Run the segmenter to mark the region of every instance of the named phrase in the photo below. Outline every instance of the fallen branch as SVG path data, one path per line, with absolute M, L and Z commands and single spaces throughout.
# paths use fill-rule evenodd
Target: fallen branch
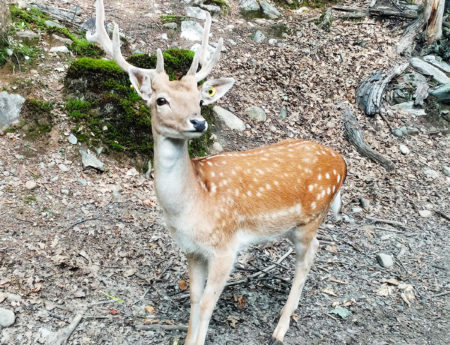
M 405 30 L 400 40 L 397 44 L 395 48 L 395 52 L 400 55 L 405 54 L 409 55 L 415 49 L 413 44 L 417 35 L 421 32 L 424 24 L 424 18 L 422 14 L 408 26 Z
M 340 15 L 336 18 L 343 19 L 356 19 L 363 18 L 369 15 L 369 14 L 368 10 L 361 8 L 356 8 L 344 6 L 333 6 L 332 9 L 338 11 L 344 12 L 345 14 Z
M 333 18 L 332 15 L 331 10 L 329 7 L 325 12 L 321 18 L 322 18 L 322 20 L 318 25 L 319 28 L 325 30 L 329 30 L 331 25 L 332 19 Z
M 350 143 L 355 146 L 358 152 L 364 156 L 382 165 L 386 170 L 390 171 L 395 169 L 393 162 L 379 154 L 368 145 L 364 139 L 364 135 L 361 128 L 348 105 L 344 103 L 343 108 L 344 126 L 347 137 Z
M 56 340 L 50 345 L 65 345 L 73 332 L 76 328 L 82 319 L 84 315 L 87 310 L 87 306 L 81 309 L 76 315 L 69 325 L 59 330 L 56 335 Z
M 379 6 L 377 7 L 373 7 L 369 9 L 369 13 L 371 16 L 392 17 L 397 17 L 401 18 L 414 19 L 418 18 L 418 14 L 416 10 L 405 9 L 401 10 L 387 6 Z
M 404 228 L 408 228 L 408 226 L 400 222 L 391 220 L 383 219 L 370 216 L 366 216 L 366 219 L 370 220 L 374 222 L 389 224 L 390 225 L 399 226 Z
M 402 73 L 409 65 L 409 63 L 403 63 L 392 68 L 387 72 L 385 77 L 382 79 L 382 71 L 377 71 L 371 76 L 362 81 L 357 90 L 356 99 L 357 102 L 366 115 L 373 116 L 380 112 L 382 96 L 386 87 L 393 78 Z
M 139 330 L 149 331 L 160 330 L 169 330 L 167 331 L 176 330 L 186 331 L 188 330 L 188 326 L 184 325 L 174 325 L 156 324 L 152 324 L 150 325 L 135 325 L 135 328 Z

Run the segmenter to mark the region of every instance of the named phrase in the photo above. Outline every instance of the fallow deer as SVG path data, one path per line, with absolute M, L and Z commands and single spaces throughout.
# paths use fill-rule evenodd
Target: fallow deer
M 186 75 L 179 80 L 171 81 L 165 72 L 162 51 L 157 49 L 157 64 L 155 69 L 143 69 L 130 65 L 121 54 L 118 25 L 114 26 L 113 39 L 109 38 L 104 26 L 104 9 L 103 0 L 96 0 L 96 32 L 86 34 L 89 41 L 98 43 L 128 75 L 136 91 L 146 102 L 152 113 L 152 129 L 154 141 L 154 173 L 156 194 L 167 224 L 174 238 L 186 253 L 189 267 L 191 309 L 185 345 L 200 345 L 204 344 L 212 312 L 228 278 L 239 250 L 251 244 L 286 236 L 293 242 L 296 252 L 296 268 L 291 291 L 271 340 L 269 344 L 281 344 L 289 326 L 290 317 L 297 307 L 304 284 L 319 244 L 316 238 L 316 232 L 330 208 L 337 214 L 340 207 L 340 189 L 346 176 L 346 165 L 343 158 L 332 149 L 313 142 L 301 140 L 287 140 L 276 144 L 241 152 L 228 152 L 190 160 L 187 147 L 189 139 L 200 137 L 207 129 L 207 123 L 201 115 L 201 105 L 213 103 L 224 95 L 233 85 L 235 79 L 225 78 L 208 80 L 198 87 L 199 82 L 205 79 L 219 59 L 223 42 L 220 38 L 214 53 L 208 61 L 207 54 L 211 17 L 207 12 L 201 49 L 195 53 L 192 64 Z

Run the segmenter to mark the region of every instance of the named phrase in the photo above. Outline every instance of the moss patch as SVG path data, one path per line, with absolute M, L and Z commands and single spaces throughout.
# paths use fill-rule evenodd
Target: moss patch
M 21 121 L 9 130 L 7 131 L 15 131 L 19 130 L 26 134 L 27 139 L 34 140 L 38 139 L 49 132 L 50 132 L 53 126 L 53 116 L 52 112 L 54 104 L 43 100 L 27 99 L 22 107 L 21 116 Z
M 297 9 L 303 6 L 315 8 L 318 8 L 323 7 L 331 3 L 336 3 L 340 1 L 338 0 L 289 0 L 291 1 L 285 0 L 274 0 L 275 3 L 284 8 L 291 9 Z
M 177 15 L 163 15 L 165 16 L 160 16 L 160 20 L 164 23 L 168 23 L 173 22 L 178 23 L 176 24 L 181 25 L 181 22 L 184 21 L 189 20 L 189 18 L 185 16 Z
M 74 123 L 73 131 L 79 141 L 84 142 L 93 147 L 105 147 L 107 153 L 123 153 L 141 163 L 153 155 L 153 143 L 151 129 L 151 114 L 145 103 L 132 88 L 127 74 L 123 71 L 112 61 L 83 57 L 73 62 L 68 70 L 65 81 L 66 90 L 68 94 L 68 100 L 66 104 L 66 111 Z M 194 55 L 192 51 L 173 49 L 169 49 L 163 53 L 165 62 L 165 69 L 172 80 L 177 79 L 188 71 Z M 134 65 L 143 68 L 156 68 L 156 55 L 137 54 L 130 57 L 128 61 Z M 200 138 L 192 141 L 189 151 L 194 155 L 205 155 L 210 141 L 210 132 Z M 210 124 L 214 123 L 211 107 L 204 107 L 203 114 Z

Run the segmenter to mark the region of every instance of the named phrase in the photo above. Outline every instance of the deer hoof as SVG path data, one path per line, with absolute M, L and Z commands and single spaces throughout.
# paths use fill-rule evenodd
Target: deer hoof
M 269 343 L 269 345 L 283 345 L 283 342 L 280 341 L 274 338 L 273 337 Z

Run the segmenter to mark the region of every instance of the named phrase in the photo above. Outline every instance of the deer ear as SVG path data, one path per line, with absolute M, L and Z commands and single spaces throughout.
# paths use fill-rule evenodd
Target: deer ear
M 226 94 L 233 85 L 235 81 L 233 78 L 222 78 L 218 79 L 208 80 L 201 86 L 201 93 L 203 104 L 207 105 L 212 103 L 216 101 Z
M 144 101 L 149 101 L 151 96 L 152 91 L 151 84 L 151 74 L 144 71 L 138 68 L 131 67 L 129 70 L 129 77 L 132 84 L 135 90 Z

